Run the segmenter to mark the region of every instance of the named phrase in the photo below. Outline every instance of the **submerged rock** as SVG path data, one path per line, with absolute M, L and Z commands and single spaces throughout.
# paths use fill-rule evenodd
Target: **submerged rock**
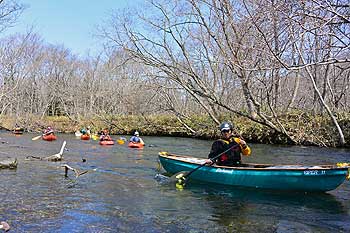
M 17 158 L 13 159 L 7 159 L 0 161 L 0 169 L 4 169 L 8 168 L 9 169 L 13 169 L 17 168 L 18 163 Z

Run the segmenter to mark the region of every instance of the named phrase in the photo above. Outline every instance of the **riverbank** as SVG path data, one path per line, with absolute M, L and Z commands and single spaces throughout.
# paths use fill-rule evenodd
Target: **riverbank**
M 93 132 L 98 132 L 105 128 L 109 129 L 111 134 L 130 135 L 137 129 L 142 135 L 155 136 L 167 136 L 190 137 L 205 139 L 214 139 L 219 136 L 217 126 L 206 116 L 194 116 L 189 120 L 181 123 L 176 117 L 169 115 L 131 116 L 112 116 L 89 118 L 82 120 L 74 120 L 67 117 L 49 117 L 39 118 L 35 116 L 24 118 L 15 118 L 3 115 L 0 119 L 0 125 L 3 129 L 12 130 L 16 123 L 28 132 L 41 132 L 48 126 L 52 126 L 56 131 L 64 133 L 72 133 L 84 127 L 90 126 Z M 316 116 L 305 114 L 298 114 L 292 115 L 290 114 L 281 119 L 287 131 L 296 142 L 301 145 L 312 146 L 316 146 L 339 147 L 336 129 L 328 118 L 320 116 Z M 290 144 L 290 141 L 284 136 L 269 128 L 243 118 L 231 118 L 230 121 L 235 123 L 235 126 L 239 134 L 248 142 L 268 144 Z M 345 137 L 346 143 L 345 147 L 350 147 L 350 113 L 339 117 L 338 121 L 343 131 Z M 223 117 L 222 119 L 229 119 Z

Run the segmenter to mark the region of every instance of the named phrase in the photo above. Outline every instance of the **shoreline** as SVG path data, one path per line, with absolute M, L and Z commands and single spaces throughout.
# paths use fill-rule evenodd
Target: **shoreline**
M 139 131 L 142 136 L 156 136 L 175 137 L 194 138 L 206 140 L 212 140 L 216 139 L 220 136 L 217 127 L 212 123 L 208 123 L 208 117 L 205 118 L 201 117 L 193 118 L 191 122 L 185 123 L 193 129 L 195 129 L 194 133 L 176 120 L 176 117 L 169 115 L 162 115 L 144 116 L 127 115 L 123 116 L 114 116 L 107 118 L 87 118 L 84 120 L 73 120 L 67 117 L 62 116 L 58 117 L 48 117 L 40 118 L 33 116 L 29 118 L 16 118 L 9 116 L 0 116 L 0 129 L 11 131 L 14 129 L 16 124 L 27 132 L 40 133 L 48 126 L 53 127 L 56 132 L 63 133 L 73 133 L 85 127 L 90 126 L 92 133 L 97 133 L 104 129 L 108 129 L 111 135 L 132 135 L 135 130 Z M 237 132 L 249 143 L 314 146 L 322 147 L 343 148 L 350 148 L 350 118 L 342 121 L 345 138 L 347 143 L 343 146 L 339 146 L 336 140 L 336 133 L 327 120 L 323 118 L 317 119 L 313 118 L 295 122 L 288 119 L 289 132 L 291 132 L 293 137 L 298 143 L 292 143 L 283 135 L 279 134 L 268 128 L 253 122 L 249 122 L 245 119 L 240 118 L 230 119 L 235 125 Z

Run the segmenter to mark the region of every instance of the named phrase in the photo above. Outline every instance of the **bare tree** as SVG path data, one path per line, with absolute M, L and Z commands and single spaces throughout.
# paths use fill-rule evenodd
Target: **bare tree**
M 18 3 L 18 1 L 14 0 L 0 0 L 0 33 L 7 29 L 15 24 L 18 18 L 22 13 L 25 8 L 26 8 L 25 5 Z
M 314 94 L 313 102 L 315 106 L 319 105 L 322 109 L 324 108 L 333 122 L 338 132 L 340 144 L 344 146 L 345 142 L 343 133 L 334 114 L 326 101 L 330 78 L 330 70 L 334 68 L 338 65 L 349 63 L 345 56 L 349 54 L 349 43 L 350 33 L 348 21 L 349 11 L 349 5 L 341 1 L 323 4 L 323 2 L 315 1 L 304 1 L 287 3 L 283 3 L 284 7 L 278 8 L 278 14 L 287 22 L 286 26 L 289 39 L 287 46 L 289 46 L 298 60 L 298 65 L 291 60 L 289 50 L 282 54 L 277 52 L 269 43 L 273 39 L 265 30 L 254 15 L 259 15 L 256 11 L 261 12 L 257 10 L 267 2 L 260 1 L 255 8 L 246 4 L 245 6 L 249 13 L 252 21 L 260 33 L 263 37 L 270 52 L 279 63 L 287 70 L 301 70 L 302 73 L 311 83 Z
M 280 115 L 287 113 L 292 107 L 299 109 L 315 107 L 315 96 L 320 110 L 325 109 L 339 132 L 340 144 L 344 144 L 344 137 L 335 117 L 328 105 L 335 99 L 334 84 L 347 82 L 346 78 L 334 78 L 334 72 L 340 72 L 340 66 L 345 73 L 349 46 L 348 13 L 348 5 L 344 2 L 338 1 L 333 4 L 314 1 L 287 1 L 283 2 L 271 0 L 264 1 L 192 0 L 172 1 L 151 1 L 146 15 L 141 13 L 132 18 L 132 14 L 114 16 L 110 25 L 103 28 L 103 36 L 119 49 L 123 49 L 133 60 L 151 68 L 149 76 L 157 88 L 162 88 L 162 92 L 168 101 L 168 109 L 180 115 L 175 99 L 169 98 L 170 90 L 185 91 L 217 124 L 223 109 L 266 126 L 286 136 L 291 142 L 297 142 L 280 119 Z M 337 97 L 343 100 L 349 98 L 343 90 Z M 309 96 L 309 89 L 313 90 L 314 95 Z

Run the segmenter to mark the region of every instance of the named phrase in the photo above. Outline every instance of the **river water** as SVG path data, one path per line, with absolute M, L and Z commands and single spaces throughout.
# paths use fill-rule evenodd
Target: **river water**
M 350 232 L 350 181 L 346 182 L 335 190 L 327 193 L 315 194 L 277 192 L 221 186 L 205 183 L 189 182 L 184 190 L 177 190 L 174 185 L 155 178 L 157 174 L 165 172 L 158 169 L 158 152 L 165 151 L 179 154 L 206 157 L 212 142 L 208 141 L 184 138 L 166 137 L 143 137 L 147 147 L 141 150 L 128 148 L 126 145 L 100 146 L 97 141 L 83 141 L 70 134 L 58 134 L 58 140 L 51 142 L 41 140 L 31 141 L 35 134 L 27 134 L 16 136 L 3 130 L 0 134 L 0 160 L 9 157 L 18 159 L 18 168 L 14 170 L 0 169 L 0 182 L 2 190 L 0 194 L 0 221 L 5 221 L 11 225 L 11 232 L 163 232 L 322 232 Z M 292 146 L 278 146 L 251 144 L 252 156 L 243 161 L 248 162 L 286 164 L 300 164 L 309 165 L 342 162 L 350 162 L 350 150 Z M 48 156 L 58 153 L 64 140 L 67 141 L 63 162 L 52 162 L 36 160 L 26 160 L 26 156 Z M 69 171 L 67 179 L 64 175 L 63 163 L 82 171 L 90 171 L 76 179 L 73 172 Z

